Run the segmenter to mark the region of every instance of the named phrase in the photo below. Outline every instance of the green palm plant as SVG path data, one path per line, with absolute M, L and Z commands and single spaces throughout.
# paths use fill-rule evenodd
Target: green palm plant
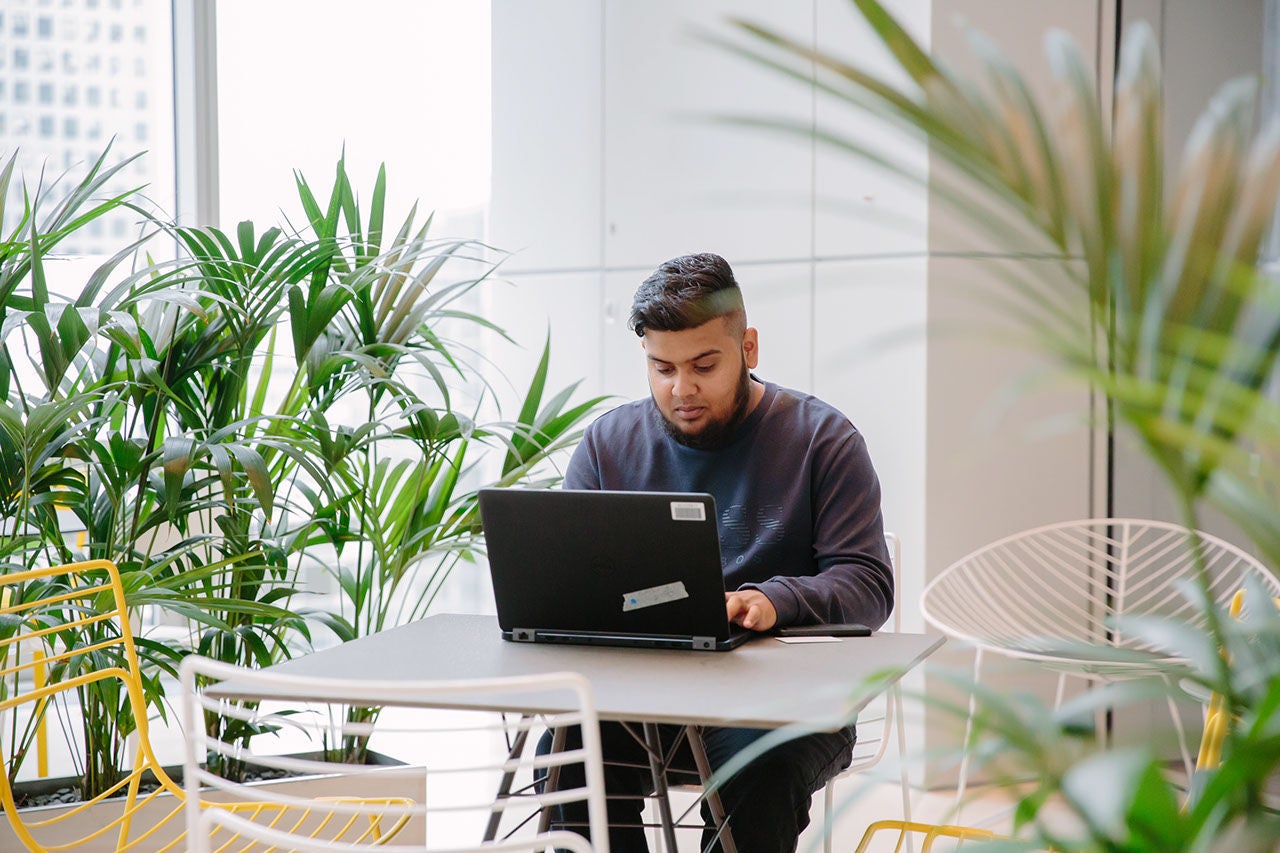
M 74 294 L 57 293 L 47 271 L 63 241 L 108 212 L 127 206 L 146 218 L 133 190 L 109 195 L 105 187 L 133 158 L 108 166 L 109 149 L 75 182 L 67 176 L 27 188 L 15 226 L 0 216 L 5 236 L 0 262 L 4 401 L 0 405 L 0 468 L 5 518 L 0 544 L 6 569 L 69 562 L 86 554 L 112 559 L 122 568 L 133 608 L 154 604 L 191 617 L 219 636 L 235 636 L 243 658 L 265 661 L 272 657 L 259 635 L 284 645 L 282 623 L 305 629 L 303 619 L 270 603 L 276 593 L 248 594 L 238 579 L 255 576 L 250 567 L 262 549 L 210 534 L 214 523 L 190 523 L 201 513 L 211 517 L 217 506 L 209 485 L 237 480 L 235 508 L 249 498 L 269 506 L 270 495 L 253 448 L 226 430 L 227 415 L 199 416 L 229 395 L 194 383 L 209 377 L 224 384 L 234 370 L 219 370 L 215 361 L 252 349 L 253 341 L 237 349 L 217 342 L 201 353 L 198 344 L 181 351 L 169 344 L 200 337 L 193 316 L 215 326 L 229 302 L 225 293 L 194 291 L 194 264 L 162 263 L 127 269 L 156 226 L 100 264 Z M 123 745 L 134 724 L 119 696 L 99 695 L 87 687 L 81 698 L 83 728 L 79 753 L 89 796 L 111 786 L 125 756 Z M 162 672 L 174 673 L 180 650 L 143 638 L 138 648 L 147 672 L 144 688 L 149 704 L 164 714 Z M 8 773 L 17 773 L 32 729 L 11 730 Z M 61 532 L 65 518 L 76 517 L 84 533 L 79 544 Z M 15 154 L 0 171 L 5 190 L 14 176 Z M 237 580 L 233 583 L 211 583 L 210 568 Z M 268 626 L 259 631 L 245 631 L 245 622 Z
M 15 216 L 7 201 L 15 173 L 19 153 L 14 150 L 0 167 L 0 391 L 7 399 L 13 391 L 21 397 L 21 384 L 10 346 L 10 335 L 20 324 L 28 327 L 40 344 L 42 378 L 46 387 L 56 388 L 89 333 L 77 310 L 86 306 L 77 302 L 72 311 L 51 297 L 46 264 L 61 242 L 93 221 L 121 207 L 134 205 L 138 188 L 111 194 L 106 186 L 140 154 L 109 165 L 109 144 L 80 180 L 68 186 L 70 171 L 46 183 L 43 172 L 33 186 L 23 180 L 23 207 Z M 105 275 L 133 252 L 131 246 L 106 262 L 98 274 Z M 69 338 L 55 346 L 55 336 Z
M 1028 345 L 1105 397 L 1107 425 L 1127 429 L 1160 469 L 1190 531 L 1207 505 L 1220 510 L 1246 533 L 1272 567 L 1280 566 L 1280 518 L 1275 509 L 1280 416 L 1272 391 L 1280 349 L 1280 284 L 1265 270 L 1260 253 L 1280 201 L 1280 124 L 1253 132 L 1254 84 L 1240 79 L 1223 87 L 1194 127 L 1179 165 L 1167 167 L 1157 43 L 1145 24 L 1133 26 L 1121 50 L 1111 115 L 1103 110 L 1091 65 L 1062 32 L 1046 37 L 1052 80 L 1049 96 L 1041 100 L 992 43 L 975 33 L 971 44 L 981 69 L 969 80 L 931 58 L 877 0 L 851 0 L 904 73 L 893 81 L 859 69 L 854 62 L 746 21 L 734 21 L 732 34 L 707 37 L 728 51 L 802 82 L 836 103 L 873 114 L 928 141 L 932 156 L 946 165 L 927 184 L 933 196 L 954 207 L 989 240 L 1010 251 L 1031 251 L 1056 261 L 1057 275 L 1007 273 L 995 295 L 1014 315 Z M 1053 714 L 1032 700 L 979 690 L 980 726 L 990 738 L 974 748 L 1039 781 L 1016 813 L 1032 838 L 1002 849 L 1141 850 L 1272 849 L 1278 827 L 1262 806 L 1265 782 L 1280 771 L 1276 702 L 1280 689 L 1274 646 L 1280 619 L 1264 605 L 1243 625 L 1222 617 L 1203 591 L 1191 590 L 1208 618 L 1208 636 L 1158 622 L 1127 626 L 1190 662 L 1187 677 L 1221 694 L 1233 720 L 1220 769 L 1210 772 L 1185 810 L 1148 750 L 1092 754 L 1081 748 L 1079 716 Z M 819 127 L 819 142 L 920 181 L 910 166 L 842 131 Z M 1078 829 L 1063 835 L 1037 820 L 1050 797 L 1066 803 L 1080 819 Z M 738 124 L 813 136 L 813 127 L 762 117 L 736 117 Z M 1149 687 L 1131 684 L 1084 699 L 1097 706 L 1125 701 Z
M 132 191 L 96 199 L 125 163 L 108 166 L 106 153 L 78 182 L 36 187 L 13 227 L 0 215 L 0 388 L 0 560 L 4 570 L 95 556 L 118 564 L 130 607 L 175 616 L 186 626 L 186 645 L 138 639 L 147 700 L 157 714 L 165 714 L 164 681 L 186 650 L 249 666 L 271 663 L 310 643 L 312 624 L 329 625 L 342 640 L 422 616 L 450 570 L 478 547 L 474 492 L 483 483 L 537 479 L 544 459 L 567 444 L 598 401 L 572 402 L 573 388 L 543 400 L 550 351 L 546 350 L 520 415 L 513 422 L 474 423 L 489 386 L 469 360 L 471 336 L 501 332 L 465 307 L 468 296 L 492 271 L 484 246 L 431 237 L 412 211 L 396 232 L 383 235 L 386 170 L 381 170 L 366 214 L 340 160 L 332 193 L 322 209 L 303 176 L 296 176 L 307 225 L 296 234 L 243 222 L 234 230 L 177 227 L 135 204 Z M 140 238 L 106 259 L 74 294 L 56 294 L 43 270 L 58 243 L 94 219 L 123 205 L 136 209 L 145 226 Z M 119 697 L 85 690 L 81 758 L 89 796 L 113 784 L 133 722 Z M 308 606 L 297 569 L 314 561 L 334 573 L 345 600 L 331 613 Z M 8 774 L 16 773 L 34 728 L 6 731 Z M 155 235 L 171 239 L 178 255 L 159 262 L 141 253 Z M 78 543 L 61 532 L 68 515 L 85 531 Z M 0 170 L 0 192 L 15 178 L 12 157 Z
M 367 212 L 363 210 L 340 160 L 334 185 L 323 206 L 304 177 L 298 176 L 299 194 L 312 238 L 334 249 L 325 266 L 290 294 L 290 325 L 298 379 L 286 394 L 286 410 L 311 403 L 305 418 L 278 419 L 267 437 L 280 465 L 291 448 L 306 448 L 310 474 L 291 480 L 289 514 L 299 522 L 277 524 L 283 542 L 333 579 L 338 605 L 302 609 L 344 641 L 423 617 L 450 573 L 479 547 L 475 492 L 481 485 L 529 480 L 550 455 L 575 440 L 579 424 L 601 401 L 570 402 L 573 387 L 543 402 L 550 350 L 546 347 L 516 421 L 481 425 L 459 405 L 460 393 L 478 411 L 489 389 L 466 337 L 452 338 L 448 331 L 502 333 L 465 306 L 469 294 L 488 279 L 493 266 L 481 258 L 486 246 L 431 238 L 431 217 L 418 226 L 415 206 L 395 231 L 384 234 L 385 169 L 379 171 Z M 338 400 L 359 406 L 363 416 L 336 422 L 325 413 Z M 340 746 L 345 760 L 360 760 L 366 744 L 350 739 Z M 488 459 L 491 449 L 507 450 L 501 470 L 494 473 Z M 352 708 L 352 719 L 370 720 L 379 709 Z M 452 267 L 476 271 L 474 276 L 444 278 Z

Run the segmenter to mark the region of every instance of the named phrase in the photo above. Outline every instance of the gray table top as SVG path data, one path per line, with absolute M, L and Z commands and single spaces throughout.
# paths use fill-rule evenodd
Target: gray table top
M 894 679 L 881 680 L 874 689 L 867 682 L 885 670 L 904 672 L 921 662 L 945 641 L 938 635 L 880 633 L 830 642 L 794 644 L 763 636 L 729 652 L 522 644 L 503 640 L 494 616 L 441 614 L 275 665 L 270 671 L 300 675 L 379 680 L 425 680 L 487 678 L 564 671 L 579 672 L 590 681 L 600 719 L 773 728 L 795 723 L 831 728 L 853 715 Z M 523 707 L 515 697 L 505 710 L 551 711 L 558 708 Z M 492 707 L 490 703 L 454 702 L 454 707 Z

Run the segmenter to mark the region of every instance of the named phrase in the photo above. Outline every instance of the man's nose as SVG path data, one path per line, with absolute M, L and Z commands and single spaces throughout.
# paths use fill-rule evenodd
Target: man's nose
M 681 398 L 693 395 L 697 389 L 697 385 L 694 377 L 689 371 L 677 370 L 674 379 L 672 386 L 672 394 L 676 397 Z

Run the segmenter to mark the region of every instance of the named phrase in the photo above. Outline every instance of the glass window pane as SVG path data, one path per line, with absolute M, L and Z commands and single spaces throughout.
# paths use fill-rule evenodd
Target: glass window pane
M 355 15 L 348 0 L 219 0 L 217 14 L 220 219 L 225 228 L 245 219 L 276 224 L 283 208 L 292 217 L 297 211 L 294 169 L 300 170 L 319 191 L 328 192 L 334 166 L 345 145 L 348 168 L 358 190 L 366 195 L 372 188 L 378 164 L 385 161 L 388 175 L 388 222 L 399 222 L 414 200 L 420 200 L 420 214 L 437 211 L 433 232 L 442 236 L 480 236 L 489 193 L 490 109 L 490 58 L 489 4 L 472 0 L 364 0 Z

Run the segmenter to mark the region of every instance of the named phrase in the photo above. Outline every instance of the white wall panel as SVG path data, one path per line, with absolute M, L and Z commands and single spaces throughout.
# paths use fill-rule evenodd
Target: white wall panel
M 490 336 L 491 343 L 485 352 L 493 364 L 491 378 L 505 414 L 515 416 L 522 395 L 527 390 L 549 331 L 551 338 L 551 357 L 547 387 L 555 391 L 581 379 L 579 398 L 601 394 L 602 376 L 600 328 L 598 319 L 602 297 L 602 276 L 599 272 L 555 273 L 500 276 L 485 286 L 483 315 L 504 330 L 515 342 L 496 341 L 496 336 Z
M 688 3 L 681 0 L 605 0 L 605 257 L 608 268 L 652 266 L 673 255 L 712 250 L 735 262 L 808 257 L 811 244 L 812 155 L 810 142 L 728 127 L 713 121 L 720 114 L 746 114 L 795 118 L 807 124 L 812 121 L 812 99 L 808 88 L 751 65 L 697 39 L 696 28 L 726 32 L 729 14 L 752 19 L 807 39 L 813 32 L 812 4 L 746 0 Z
M 517 271 L 598 267 L 602 264 L 601 246 L 602 162 L 602 6 L 585 0 L 494 0 L 492 15 L 493 43 L 493 174 L 488 240 L 496 247 L 516 253 L 507 266 Z
M 637 287 L 650 273 L 651 269 L 634 269 L 622 271 L 610 271 L 604 275 L 604 304 L 596 322 L 602 326 L 602 387 L 605 393 L 618 395 L 618 402 L 649 396 L 644 358 L 640 339 L 628 328 L 628 319 L 633 295 Z M 654 262 L 654 266 L 667 258 L 663 257 Z
M 760 360 L 756 373 L 763 379 L 802 391 L 810 391 L 813 382 L 812 359 L 814 337 L 813 318 L 812 268 L 809 263 L 794 263 L 759 265 L 737 264 L 729 259 L 742 290 L 749 324 L 759 330 Z
M 915 180 L 899 176 L 857 154 L 818 142 L 815 153 L 815 251 L 818 258 L 915 253 L 927 251 L 928 186 L 927 147 L 921 138 L 897 129 L 868 112 L 820 91 L 815 102 L 816 127 L 871 149 L 909 171 Z M 847 0 L 816 0 L 817 48 L 866 71 L 896 83 L 905 83 L 906 74 L 893 74 L 896 65 L 881 42 Z M 924 45 L 928 44 L 931 3 L 927 0 L 899 0 L 886 4 L 892 14 Z
M 927 449 L 928 460 L 927 507 L 930 534 L 929 571 L 931 575 L 978 546 L 1024 528 L 1089 516 L 1090 454 L 1089 395 L 1084 384 L 1064 378 L 1060 364 L 1041 353 L 1024 322 L 1006 310 L 1012 275 L 1054 281 L 1060 274 L 1054 261 L 948 258 L 930 259 L 929 302 Z M 1083 295 L 1079 296 L 1081 313 L 1086 310 Z
M 923 630 L 917 604 L 924 574 L 925 390 L 925 313 L 927 260 L 916 259 L 821 262 L 816 267 L 813 392 L 845 413 L 864 436 L 881 481 L 886 527 L 899 535 L 903 541 L 902 592 L 904 627 L 908 630 Z

